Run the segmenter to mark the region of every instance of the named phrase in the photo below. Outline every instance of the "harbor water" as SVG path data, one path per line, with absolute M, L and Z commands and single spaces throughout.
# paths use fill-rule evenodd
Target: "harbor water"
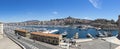
M 86 36 L 88 33 L 92 35 L 93 37 L 97 37 L 96 34 L 97 36 L 99 31 L 100 32 L 103 34 L 105 32 L 110 33 L 114 36 L 116 36 L 118 34 L 118 30 L 98 30 L 94 28 L 80 29 L 81 28 L 68 27 L 50 27 L 46 26 L 48 27 L 38 26 L 24 26 L 22 27 L 29 28 L 36 28 L 37 29 L 42 28 L 46 28 L 48 30 L 52 30 L 56 29 L 60 31 L 54 32 L 54 34 L 61 34 L 65 32 L 66 31 L 67 32 L 67 36 L 65 37 L 70 38 L 74 38 L 72 37 L 76 34 L 74 33 L 79 33 L 79 38 L 88 38 Z

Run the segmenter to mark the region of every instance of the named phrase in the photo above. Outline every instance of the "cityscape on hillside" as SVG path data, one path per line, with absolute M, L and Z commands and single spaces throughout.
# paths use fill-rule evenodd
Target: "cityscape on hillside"
M 113 20 L 101 19 L 90 20 L 84 19 L 74 18 L 70 16 L 66 17 L 68 18 L 54 19 L 49 20 L 51 21 L 42 21 L 36 20 L 32 20 L 21 22 L 7 23 L 5 23 L 5 25 L 14 26 L 21 26 L 34 25 L 47 25 L 50 26 L 48 25 L 57 26 L 76 26 L 85 25 L 89 25 L 99 28 L 107 29 L 106 28 L 118 29 L 117 24 L 117 22 Z
M 0 49 L 120 49 L 120 11 L 119 0 L 78 0 L 0 0 Z
M 105 24 L 115 24 L 117 23 L 113 20 L 101 19 L 90 20 L 84 19 L 74 18 L 70 16 L 66 17 L 68 18 L 55 19 L 51 19 L 50 21 L 46 21 L 32 20 L 22 22 L 8 23 L 8 25 L 22 25 L 20 26 L 29 25 L 76 25 L 85 24 L 89 24 L 93 25 L 96 24 L 100 25 Z

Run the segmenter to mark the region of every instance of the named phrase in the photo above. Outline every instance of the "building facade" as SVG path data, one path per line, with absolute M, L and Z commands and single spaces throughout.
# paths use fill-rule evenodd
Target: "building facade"
M 14 30 L 15 32 L 16 37 L 17 36 L 21 35 L 19 36 L 28 37 L 29 38 L 30 37 L 30 33 L 26 30 Z
M 3 38 L 3 23 L 0 22 L 0 39 Z
M 62 35 L 56 34 L 43 33 L 39 32 L 32 32 L 31 35 L 31 39 L 39 41 L 44 42 L 55 45 L 59 45 L 59 43 L 60 43 L 62 39 Z

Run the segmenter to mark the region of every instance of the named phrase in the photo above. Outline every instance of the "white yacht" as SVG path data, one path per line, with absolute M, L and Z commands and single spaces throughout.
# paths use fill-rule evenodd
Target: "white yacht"
M 58 31 L 60 30 L 55 29 L 53 30 L 46 30 L 42 32 L 44 33 L 53 33 Z

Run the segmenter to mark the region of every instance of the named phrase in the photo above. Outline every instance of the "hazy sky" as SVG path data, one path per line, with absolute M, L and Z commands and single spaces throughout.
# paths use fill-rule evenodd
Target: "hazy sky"
M 77 18 L 84 19 L 93 19 L 91 20 L 98 18 L 112 19 L 117 20 L 118 18 L 119 13 L 120 15 L 120 0 L 0 0 L 0 21 L 5 22 L 17 22 L 29 20 L 47 20 L 59 18 L 64 18 L 70 16 Z

